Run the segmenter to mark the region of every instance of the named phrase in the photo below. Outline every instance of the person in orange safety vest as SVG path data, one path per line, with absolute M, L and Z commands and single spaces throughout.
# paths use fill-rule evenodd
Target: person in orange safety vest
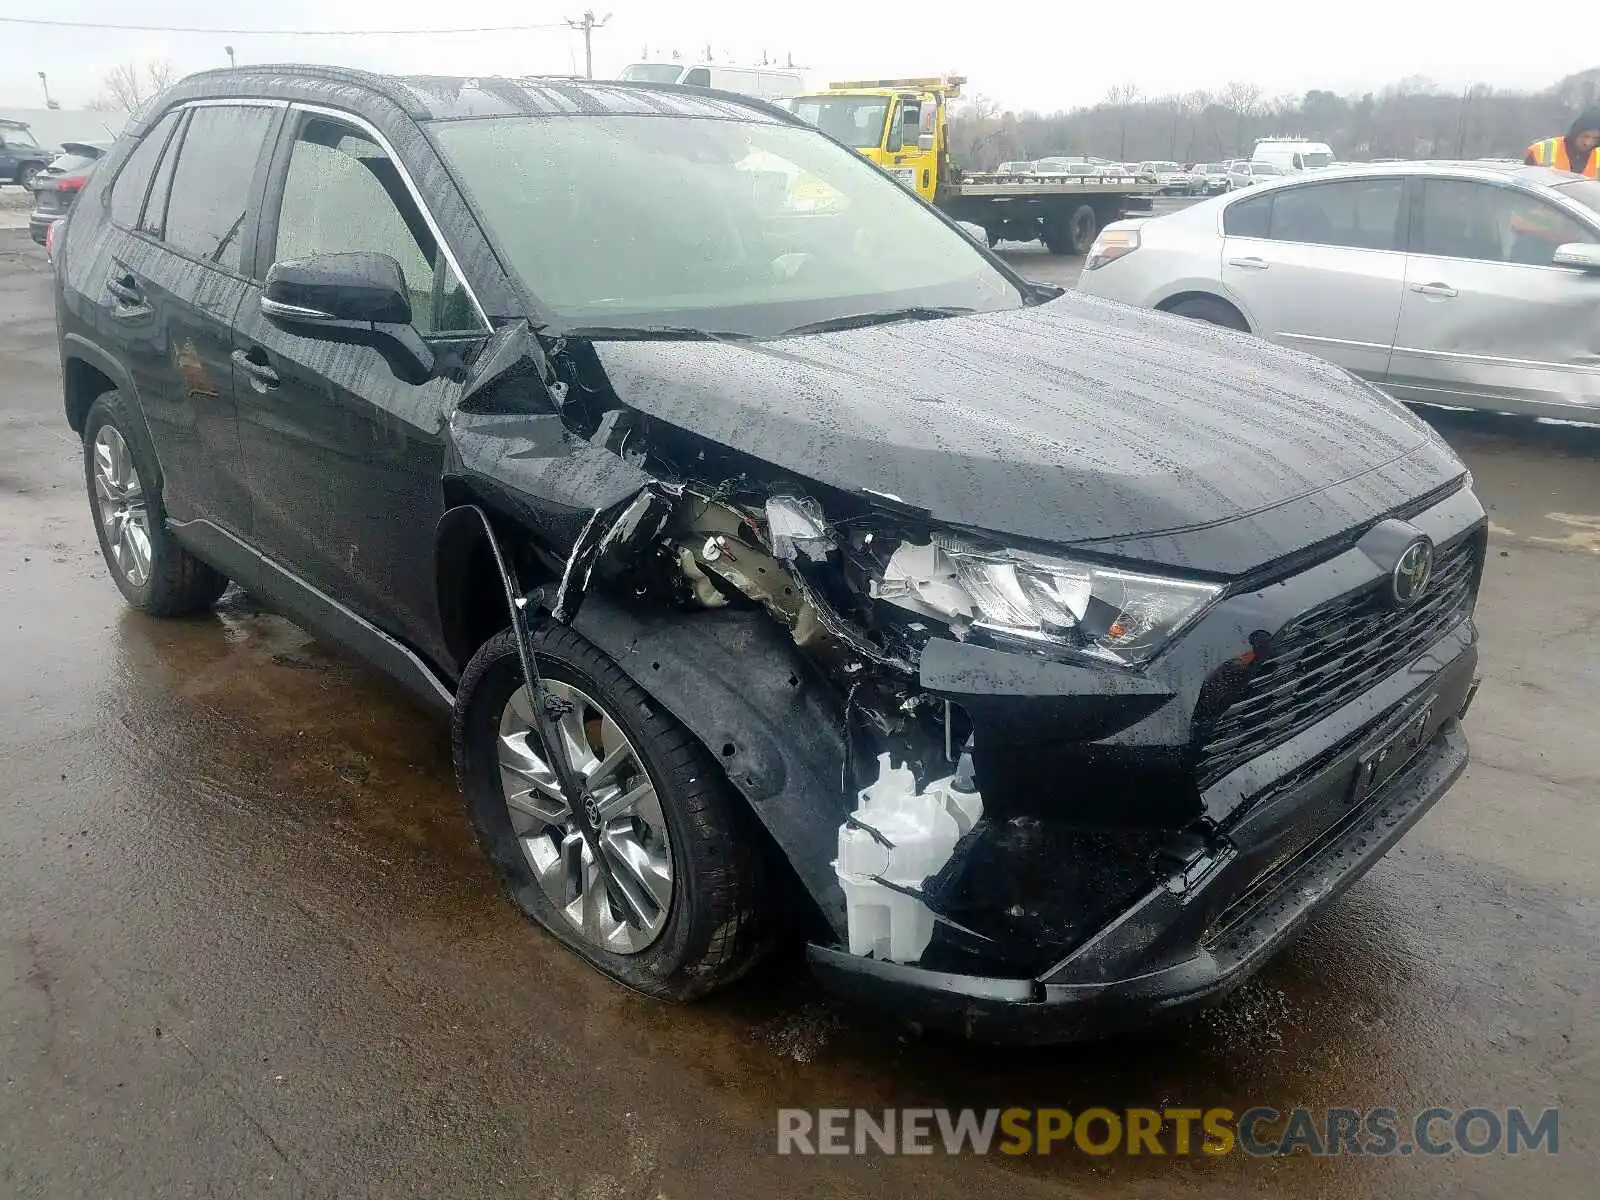
M 1525 161 L 1529 165 L 1544 166 L 1593 178 L 1600 177 L 1600 123 L 1600 110 L 1586 110 L 1575 120 L 1565 137 L 1551 137 L 1528 146 Z

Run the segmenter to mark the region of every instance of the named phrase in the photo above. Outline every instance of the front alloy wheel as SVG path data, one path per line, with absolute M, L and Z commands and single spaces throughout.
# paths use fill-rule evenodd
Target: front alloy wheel
M 554 712 L 558 749 L 580 781 L 584 819 L 576 821 L 538 736 L 514 634 L 507 628 L 480 647 L 464 669 L 457 689 L 452 734 L 456 773 L 476 835 L 515 906 L 615 981 L 664 1000 L 686 1001 L 711 992 L 749 969 L 769 947 L 778 922 L 771 911 L 764 843 L 751 811 L 731 789 L 720 765 L 682 725 L 599 649 L 568 627 L 552 623 L 536 632 L 534 650 Z
M 508 816 L 523 851 L 544 894 L 578 936 L 595 948 L 618 954 L 638 954 L 660 937 L 670 911 L 673 891 L 672 844 L 658 795 L 633 745 L 611 716 L 577 686 L 549 679 L 545 689 L 565 711 L 559 720 L 559 750 L 582 783 L 587 824 L 599 834 L 593 842 L 579 830 L 552 767 L 543 757 L 527 687 L 519 687 L 508 700 L 499 722 L 499 763 Z M 602 860 L 609 869 L 611 887 L 601 875 Z

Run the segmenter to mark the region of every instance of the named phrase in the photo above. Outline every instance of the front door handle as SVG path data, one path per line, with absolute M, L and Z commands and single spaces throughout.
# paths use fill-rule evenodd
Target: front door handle
M 1442 282 L 1433 282 L 1425 284 L 1412 285 L 1410 290 L 1417 294 L 1430 297 L 1451 298 L 1459 295 L 1458 289 Z
M 263 360 L 265 354 L 259 350 L 246 351 L 242 350 L 234 350 L 231 356 L 233 363 L 249 376 L 252 388 L 260 392 L 264 392 L 277 387 L 281 381 L 278 373 Z M 261 358 L 253 357 L 260 354 Z
M 1270 264 L 1260 257 L 1250 256 L 1228 260 L 1228 265 L 1249 270 L 1267 270 Z

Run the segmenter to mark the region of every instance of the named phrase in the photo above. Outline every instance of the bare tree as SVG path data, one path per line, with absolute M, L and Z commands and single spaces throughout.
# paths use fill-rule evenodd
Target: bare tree
M 1115 111 L 1119 118 L 1119 159 L 1126 160 L 1128 119 L 1130 110 L 1137 101 L 1140 94 L 1140 88 L 1136 83 L 1127 82 L 1112 86 L 1107 92 L 1106 105 Z
M 108 71 L 103 80 L 103 91 L 91 102 L 90 107 L 98 111 L 125 111 L 131 115 L 139 112 L 145 104 L 174 82 L 176 72 L 170 60 L 161 59 L 147 62 L 141 67 L 132 63 L 119 64 Z
M 1259 85 L 1245 81 L 1230 81 L 1223 89 L 1219 97 L 1220 104 L 1235 116 L 1235 149 L 1242 152 L 1245 141 L 1245 128 L 1247 120 L 1258 111 L 1263 90 Z
M 999 112 L 991 101 L 951 113 L 952 154 L 960 165 L 979 170 L 994 160 L 1066 153 L 1116 154 L 1124 161 L 1185 157 L 1223 159 L 1249 148 L 1253 133 L 1299 134 L 1332 144 L 1341 159 L 1439 154 L 1520 156 L 1531 139 L 1564 129 L 1571 120 L 1571 109 L 1587 95 L 1600 95 L 1600 67 L 1537 91 L 1498 90 L 1480 84 L 1449 92 L 1414 77 L 1377 92 L 1344 96 L 1328 90 L 1310 89 L 1297 102 L 1282 96 L 1267 103 L 1267 93 L 1251 83 L 1235 83 L 1217 94 L 1193 93 L 1147 101 L 1136 84 L 1120 85 L 1093 106 L 1047 112 Z M 1270 115 L 1274 127 L 1268 130 L 1262 122 Z M 1187 144 L 1181 135 L 1187 121 Z
M 1209 93 L 1203 90 L 1195 90 L 1177 97 L 1176 102 L 1177 113 L 1186 131 L 1185 158 L 1195 158 L 1195 144 L 1197 140 L 1196 124 L 1200 116 L 1213 103 Z M 1178 158 L 1176 146 L 1177 137 L 1175 132 L 1174 139 L 1173 157 Z

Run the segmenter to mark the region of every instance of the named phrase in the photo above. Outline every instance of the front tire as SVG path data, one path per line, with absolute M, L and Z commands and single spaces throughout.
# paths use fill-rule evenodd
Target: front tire
M 228 579 L 187 552 L 168 531 L 153 455 L 146 449 L 130 407 L 118 391 L 102 394 L 89 408 L 83 431 L 85 478 L 100 548 L 114 582 L 132 607 L 153 616 L 170 617 L 193 615 L 208 610 L 228 586 Z
M 721 771 L 697 740 L 599 650 L 565 626 L 549 626 L 536 635 L 536 661 L 549 689 L 568 711 L 560 718 L 566 755 L 585 780 L 590 819 L 602 829 L 598 848 L 579 833 L 535 733 L 514 636 L 509 628 L 489 640 L 474 656 L 460 679 L 452 731 L 456 773 L 475 833 L 510 899 L 520 910 L 605 974 L 636 991 L 673 1002 L 691 1001 L 733 981 L 755 964 L 767 949 L 766 871 L 754 818 L 731 793 Z M 597 854 L 610 864 L 622 904 L 598 877 Z

